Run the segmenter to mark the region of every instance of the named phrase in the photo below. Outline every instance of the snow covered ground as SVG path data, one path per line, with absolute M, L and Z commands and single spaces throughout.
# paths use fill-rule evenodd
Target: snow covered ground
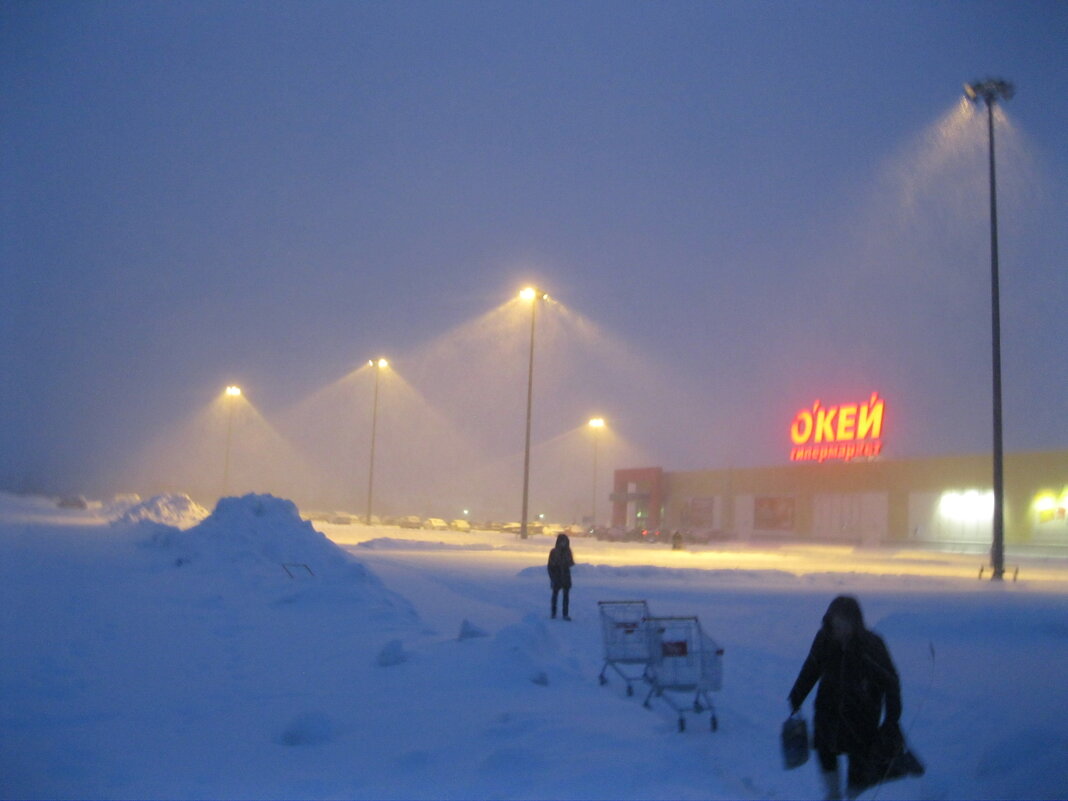
M 819 798 L 816 764 L 785 772 L 778 749 L 778 730 L 788 711 L 786 697 L 828 602 L 840 592 L 859 595 L 869 624 L 884 636 L 902 676 L 907 736 L 929 772 L 869 791 L 862 798 L 1065 798 L 1068 793 L 1068 560 L 1020 560 L 1019 582 L 977 581 L 981 557 L 918 551 L 862 551 L 838 547 L 731 547 L 672 552 L 664 546 L 576 540 L 572 623 L 549 620 L 545 559 L 551 541 L 482 532 L 465 534 L 306 523 L 290 503 L 264 495 L 226 500 L 202 523 L 203 511 L 179 498 L 61 510 L 48 500 L 0 496 L 0 795 L 4 798 L 702 798 Z M 649 710 L 616 679 L 599 686 L 602 652 L 597 600 L 646 599 L 655 615 L 695 615 L 725 649 L 723 691 L 715 693 L 719 730 L 694 714 L 681 734 L 673 710 L 657 699 Z

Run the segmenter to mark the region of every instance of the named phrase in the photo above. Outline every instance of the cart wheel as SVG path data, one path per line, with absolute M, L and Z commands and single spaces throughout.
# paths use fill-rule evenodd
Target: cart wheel
M 632 686 L 628 684 L 627 686 L 626 693 L 627 696 L 633 696 L 633 688 Z
M 710 721 L 711 727 L 711 731 L 716 732 L 718 729 L 718 720 L 716 716 L 712 714 Z
M 678 721 L 678 730 L 680 733 L 685 731 L 685 719 L 681 716 Z

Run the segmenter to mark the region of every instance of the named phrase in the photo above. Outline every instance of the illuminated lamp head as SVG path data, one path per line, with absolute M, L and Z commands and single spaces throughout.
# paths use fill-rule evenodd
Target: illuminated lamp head
M 539 299 L 543 300 L 547 300 L 549 296 L 545 293 L 538 289 L 533 287 L 526 287 L 519 294 L 520 299 L 529 302 Z

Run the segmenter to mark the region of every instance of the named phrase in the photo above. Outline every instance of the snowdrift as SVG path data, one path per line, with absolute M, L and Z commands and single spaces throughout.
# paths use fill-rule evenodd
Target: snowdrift
M 220 568 L 232 568 L 243 573 L 286 573 L 286 569 L 297 565 L 305 575 L 328 577 L 351 571 L 358 564 L 301 517 L 294 502 L 269 495 L 250 494 L 239 498 L 222 498 L 209 516 L 197 525 L 183 531 L 170 526 L 158 529 L 151 535 L 149 544 L 170 556 L 177 567 L 189 565 Z
M 237 593 L 249 588 L 260 588 L 270 593 L 273 604 L 288 605 L 317 600 L 359 604 L 371 616 L 388 623 L 413 623 L 419 619 L 408 601 L 385 587 L 371 571 L 302 518 L 294 502 L 269 495 L 248 494 L 242 497 L 221 498 L 212 514 L 198 524 L 186 530 L 144 521 L 140 524 L 148 534 L 141 544 L 161 560 L 161 567 L 212 576 L 218 587 L 228 586 Z
M 148 521 L 179 528 L 189 528 L 208 517 L 208 511 L 183 493 L 168 493 L 154 496 L 147 500 L 137 502 L 122 509 L 113 523 L 120 525 L 127 525 Z

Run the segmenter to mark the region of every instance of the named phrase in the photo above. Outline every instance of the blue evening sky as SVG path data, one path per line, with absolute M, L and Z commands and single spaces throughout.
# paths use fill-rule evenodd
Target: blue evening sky
M 495 363 L 491 345 L 418 375 L 405 369 L 534 280 L 560 302 L 542 314 L 577 339 L 539 343 L 538 365 L 575 363 L 557 385 L 548 366 L 535 390 L 535 439 L 548 441 L 601 404 L 619 431 L 667 469 L 783 463 L 790 418 L 815 400 L 855 404 L 877 390 L 887 400 L 887 456 L 976 453 L 990 448 L 990 272 L 985 117 L 959 109 L 962 82 L 996 75 L 1016 83 L 997 130 L 1007 450 L 1068 447 L 1065 365 L 1068 234 L 1068 4 L 1059 2 L 37 2 L 0 1 L 0 401 L 0 487 L 63 490 L 102 485 L 139 443 L 202 408 L 234 380 L 269 420 L 380 353 L 448 419 L 502 414 L 500 454 L 522 448 L 525 367 Z

